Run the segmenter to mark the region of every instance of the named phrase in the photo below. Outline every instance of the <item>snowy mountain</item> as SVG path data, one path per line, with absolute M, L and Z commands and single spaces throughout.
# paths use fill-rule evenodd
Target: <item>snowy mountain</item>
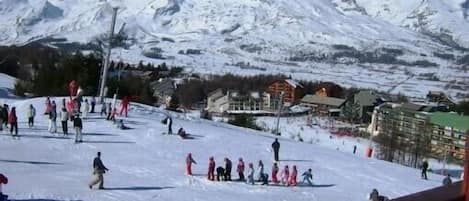
M 437 0 L 385 1 L 359 0 L 221 0 L 36 0 L 1 0 L 0 5 L 0 16 L 4 19 L 0 23 L 0 44 L 9 45 L 39 41 L 58 46 L 62 43 L 78 42 L 83 43 L 102 41 L 109 30 L 113 7 L 119 7 L 117 26 L 117 31 L 121 41 L 113 53 L 114 59 L 136 63 L 142 60 L 155 63 L 164 62 L 185 67 L 190 72 L 219 74 L 229 72 L 248 75 L 257 74 L 288 74 L 297 79 L 331 81 L 347 86 L 371 88 L 418 97 L 422 97 L 430 90 L 444 90 L 458 100 L 468 97 L 467 66 L 460 62 L 469 46 L 467 10 L 469 2 L 461 0 L 441 1 Z
M 91 114 L 84 121 L 84 143 L 75 144 L 72 136 L 63 137 L 59 127 L 59 133 L 52 134 L 47 131 L 48 116 L 38 115 L 34 128 L 27 128 L 26 111 L 31 103 L 35 106 L 39 115 L 44 111 L 44 97 L 25 100 L 1 100 L 17 107 L 20 138 L 15 140 L 7 133 L 0 134 L 0 172 L 9 177 L 9 184 L 3 187 L 3 192 L 9 195 L 12 200 L 52 200 L 56 201 L 75 200 L 100 201 L 125 200 L 139 201 L 160 200 L 204 200 L 223 201 L 246 200 L 256 201 L 267 200 L 362 201 L 374 187 L 382 194 L 393 198 L 441 185 L 442 176 L 430 174 L 430 180 L 421 180 L 419 170 L 373 159 L 366 158 L 319 145 L 294 141 L 285 136 L 281 137 L 280 167 L 297 165 L 300 174 L 309 168 L 313 170 L 315 188 L 302 185 L 295 187 L 251 185 L 240 182 L 213 182 L 206 179 L 208 157 L 214 156 L 218 167 L 223 165 L 223 157 L 230 157 L 236 166 L 238 157 L 243 157 L 246 163 L 254 163 L 257 169 L 257 160 L 263 160 L 266 166 L 265 171 L 270 174 L 273 154 L 270 148 L 274 136 L 269 134 L 204 120 L 143 105 L 131 104 L 129 116 L 124 121 L 129 130 L 120 130 L 97 114 Z M 92 178 L 92 160 L 98 151 L 102 151 L 102 160 L 109 170 L 105 175 L 105 186 L 107 190 L 90 190 L 87 185 Z M 160 135 L 168 128 L 160 122 L 169 114 L 174 120 L 173 129 L 183 128 L 195 138 L 190 140 L 183 140 L 175 135 Z M 189 177 L 184 174 L 185 157 L 190 151 L 198 163 L 192 167 L 195 176 Z M 62 98 L 55 98 L 57 103 Z M 232 177 L 237 178 L 235 171 Z

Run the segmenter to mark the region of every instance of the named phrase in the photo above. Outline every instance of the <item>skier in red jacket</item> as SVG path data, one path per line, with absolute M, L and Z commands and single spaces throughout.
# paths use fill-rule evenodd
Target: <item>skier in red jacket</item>
M 239 158 L 237 167 L 237 171 L 239 175 L 239 179 L 237 180 L 241 181 L 245 181 L 245 178 L 244 173 L 245 167 L 244 162 L 242 158 Z
M 216 166 L 213 156 L 209 158 L 208 176 L 208 179 L 212 181 L 214 181 L 215 177 L 214 173 L 215 169 L 215 164 Z
M 122 100 L 121 105 L 121 107 L 120 116 L 124 115 L 122 114 L 125 113 L 125 117 L 127 117 L 128 111 L 129 100 L 128 99 L 126 95 Z
M 191 170 L 192 163 L 195 164 L 197 164 L 195 160 L 192 158 L 192 154 L 190 153 L 189 152 L 186 158 L 186 173 L 191 176 L 192 174 L 192 168 Z
M 291 175 L 290 173 L 290 178 L 288 182 L 288 186 L 296 186 L 297 184 L 297 169 L 296 165 L 293 165 Z
M 8 117 L 8 121 L 10 124 L 10 133 L 13 135 L 13 131 L 15 131 L 15 134 L 14 135 L 18 135 L 18 128 L 16 112 L 16 108 L 14 107 L 13 106 L 10 112 Z

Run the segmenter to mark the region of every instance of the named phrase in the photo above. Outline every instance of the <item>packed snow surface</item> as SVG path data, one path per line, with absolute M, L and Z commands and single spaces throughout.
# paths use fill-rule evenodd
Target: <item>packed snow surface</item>
M 300 186 L 294 187 L 250 185 L 239 182 L 214 182 L 206 180 L 206 175 L 209 157 L 214 155 L 217 165 L 223 166 L 223 158 L 229 157 L 236 167 L 238 157 L 243 157 L 246 163 L 253 162 L 257 168 L 257 160 L 263 160 L 266 165 L 266 172 L 270 174 L 273 155 L 270 147 L 274 137 L 270 134 L 199 119 L 183 114 L 169 113 L 160 109 L 132 103 L 130 109 L 129 117 L 123 120 L 130 130 L 120 130 L 97 114 L 92 114 L 84 120 L 84 143 L 74 144 L 73 134 L 65 137 L 60 133 L 52 134 L 47 131 L 47 117 L 43 115 L 45 98 L 37 98 L 25 100 L 4 100 L 18 109 L 20 139 L 14 139 L 5 132 L 0 135 L 0 172 L 8 176 L 10 181 L 3 189 L 12 199 L 27 200 L 91 200 L 100 201 L 123 200 L 141 201 L 156 200 L 210 200 L 214 201 L 247 200 L 304 200 L 363 201 L 372 188 L 377 188 L 379 192 L 393 198 L 441 185 L 442 176 L 429 175 L 430 179 L 426 181 L 421 179 L 419 170 L 343 152 L 309 143 L 302 143 L 280 137 L 280 167 L 298 165 L 299 174 L 312 167 L 315 187 Z M 105 186 L 108 190 L 90 190 L 87 185 L 92 178 L 92 161 L 98 151 L 102 151 L 102 160 L 110 171 L 105 174 Z M 194 139 L 183 140 L 175 135 L 161 135 L 168 129 L 161 122 L 168 114 L 174 119 L 173 130 L 183 127 Z M 189 177 L 184 174 L 185 157 L 187 153 L 192 153 L 197 163 L 193 168 L 195 176 Z M 26 109 L 31 103 L 37 108 L 36 124 L 32 129 L 27 128 Z M 238 178 L 233 170 L 233 177 Z M 57 97 L 56 102 L 62 102 Z

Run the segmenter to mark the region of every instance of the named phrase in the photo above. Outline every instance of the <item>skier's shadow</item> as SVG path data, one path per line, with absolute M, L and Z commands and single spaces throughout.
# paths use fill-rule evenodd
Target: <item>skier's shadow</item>
M 176 187 L 160 187 L 142 186 L 133 186 L 131 187 L 108 187 L 104 189 L 107 190 L 121 190 L 136 191 L 140 191 L 157 190 L 161 190 L 174 188 Z

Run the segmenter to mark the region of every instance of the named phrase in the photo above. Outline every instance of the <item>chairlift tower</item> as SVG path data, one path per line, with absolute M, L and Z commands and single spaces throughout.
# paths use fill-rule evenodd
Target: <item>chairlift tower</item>
M 107 73 L 110 63 L 110 59 L 112 46 L 112 42 L 114 34 L 115 25 L 116 23 L 116 19 L 117 15 L 118 7 L 114 7 L 113 10 L 113 14 L 111 24 L 111 29 L 109 34 L 109 38 L 108 51 L 107 51 L 103 67 L 102 71 L 100 84 L 99 91 L 100 102 L 102 103 L 104 102 L 105 94 L 106 83 Z

